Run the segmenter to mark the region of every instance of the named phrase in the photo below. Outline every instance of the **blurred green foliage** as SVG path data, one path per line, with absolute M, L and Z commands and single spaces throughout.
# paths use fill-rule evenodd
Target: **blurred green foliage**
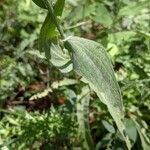
M 75 116 L 76 112 L 76 102 L 84 86 L 83 82 L 79 82 L 79 77 L 72 72 L 65 74 L 60 73 L 59 70 L 51 66 L 49 67 L 44 55 L 38 51 L 38 40 L 40 29 L 45 17 L 45 11 L 40 9 L 30 0 L 13 0 L 1 0 L 0 3 L 0 103 L 1 107 L 0 138 L 0 149 L 67 149 L 78 148 L 82 149 L 81 144 L 83 141 L 79 138 L 77 130 L 78 123 Z M 97 41 L 103 44 L 112 59 L 117 78 L 121 88 L 126 112 L 126 129 L 132 143 L 132 150 L 150 150 L 150 84 L 150 4 L 148 0 L 85 0 L 67 0 L 61 22 L 67 36 L 76 35 Z M 106 110 L 104 105 L 99 102 L 97 97 L 92 91 L 89 95 L 90 101 L 89 118 L 91 133 L 96 149 L 111 149 L 115 150 L 120 149 L 124 150 L 125 146 L 121 136 L 109 114 Z M 45 99 L 51 103 L 47 109 L 47 104 L 43 106 L 40 105 L 45 102 Z M 52 88 L 52 92 L 47 92 L 43 94 L 43 91 L 49 87 Z M 38 94 L 36 100 L 29 100 L 34 94 Z M 37 107 L 30 104 L 41 102 Z M 41 112 L 39 105 L 43 107 Z

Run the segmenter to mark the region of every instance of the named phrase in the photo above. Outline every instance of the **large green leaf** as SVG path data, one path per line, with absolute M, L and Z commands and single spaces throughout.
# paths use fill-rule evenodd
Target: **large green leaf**
M 114 119 L 117 125 L 119 130 L 124 138 L 128 147 L 129 150 L 131 148 L 130 143 L 128 138 L 125 133 L 125 127 L 123 123 L 124 116 L 122 100 L 120 90 L 117 82 L 115 76 L 112 64 L 105 50 L 100 44 L 93 41 L 77 37 L 71 37 L 71 38 L 67 40 L 65 44 L 67 48 L 72 50 L 73 55 L 72 56 L 74 70 L 80 75 L 84 77 L 88 82 L 91 88 L 95 91 L 102 102 L 107 105 L 108 109 L 110 113 Z

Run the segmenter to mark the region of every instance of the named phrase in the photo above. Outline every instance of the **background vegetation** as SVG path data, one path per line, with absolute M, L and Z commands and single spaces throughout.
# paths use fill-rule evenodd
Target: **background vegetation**
M 38 40 L 40 29 L 46 15 L 46 12 L 38 7 L 30 0 L 1 0 L 0 3 L 0 108 L 0 149 L 52 149 L 60 150 L 71 149 L 84 149 L 84 132 L 79 130 L 77 126 L 81 125 L 80 119 L 85 119 L 78 111 L 77 106 L 77 100 L 82 99 L 83 94 L 88 90 L 88 95 L 85 99 L 85 104 L 90 99 L 89 117 L 88 121 L 90 125 L 92 139 L 97 150 L 109 149 L 116 150 L 122 150 L 126 149 L 125 145 L 120 134 L 117 129 L 114 122 L 107 110 L 106 106 L 99 102 L 98 98 L 94 92 L 89 90 L 88 88 L 73 71 L 63 74 L 56 68 L 52 65 L 49 65 L 43 53 L 39 52 Z M 96 41 L 102 44 L 107 50 L 112 60 L 116 74 L 117 79 L 121 88 L 126 115 L 125 123 L 127 132 L 132 143 L 132 150 L 149 150 L 150 148 L 150 63 L 150 2 L 146 0 L 66 0 L 65 8 L 61 19 L 65 32 L 68 36 L 75 35 Z M 82 104 L 80 109 L 82 110 Z

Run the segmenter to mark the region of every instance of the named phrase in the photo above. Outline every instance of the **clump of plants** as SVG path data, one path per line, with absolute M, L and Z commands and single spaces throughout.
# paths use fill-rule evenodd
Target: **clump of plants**
M 75 148 L 86 149 L 124 149 L 129 149 L 148 150 L 150 146 L 149 121 L 149 117 L 150 105 L 149 101 L 150 95 L 149 91 L 150 87 L 149 60 L 150 56 L 149 49 L 149 43 L 150 39 L 149 30 L 149 12 L 148 7 L 149 1 L 143 0 L 129 2 L 123 1 L 108 1 L 84 0 L 80 1 L 60 0 L 31 0 L 27 1 L 18 2 L 17 13 L 19 13 L 19 18 L 7 16 L 11 23 L 7 24 L 7 19 L 2 17 L 0 19 L 6 21 L 6 26 L 0 25 L 0 29 L 3 34 L 0 46 L 2 45 L 2 53 L 0 65 L 1 73 L 0 79 L 2 92 L 0 95 L 1 113 L 0 146 L 4 149 L 71 149 Z M 7 10 L 7 6 L 11 5 L 11 1 L 7 0 L 4 6 L 0 4 L 1 10 L 0 16 Z M 8 40 L 14 46 L 9 46 Z M 19 24 L 13 24 L 14 20 Z M 7 35 L 5 29 L 9 29 Z M 11 15 L 16 16 L 15 12 Z M 12 5 L 13 9 L 17 7 Z

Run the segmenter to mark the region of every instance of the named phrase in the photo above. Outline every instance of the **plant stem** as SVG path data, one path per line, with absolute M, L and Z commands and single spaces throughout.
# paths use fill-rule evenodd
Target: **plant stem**
M 51 1 L 47 0 L 42 0 L 44 1 L 49 13 L 50 13 L 51 16 L 56 26 L 56 27 L 58 30 L 62 39 L 65 39 L 65 35 L 62 28 L 61 27 L 55 14 L 54 15 L 54 11 Z

